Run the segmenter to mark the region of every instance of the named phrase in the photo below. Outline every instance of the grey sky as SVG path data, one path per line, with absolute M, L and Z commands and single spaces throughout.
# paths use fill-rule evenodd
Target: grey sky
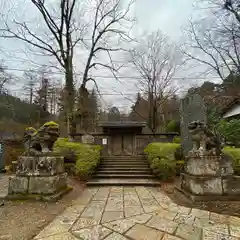
M 159 29 L 171 37 L 172 40 L 177 42 L 182 40 L 181 37 L 182 34 L 181 29 L 188 21 L 189 17 L 193 14 L 193 4 L 194 0 L 137 0 L 135 4 L 134 11 L 135 14 L 138 19 L 138 23 L 135 29 L 136 33 L 140 34 L 147 31 L 150 32 Z M 0 41 L 1 44 L 8 53 L 4 58 L 6 60 L 6 64 L 11 68 L 16 68 L 23 69 L 29 67 L 29 61 L 24 55 L 20 54 L 20 49 L 24 46 L 18 42 L 20 41 L 10 40 L 12 41 Z M 97 79 L 102 93 L 111 93 L 116 94 L 120 92 L 125 94 L 137 93 L 137 89 L 136 86 L 137 80 L 127 78 L 123 79 L 121 83 L 117 83 L 108 73 L 109 78 L 101 79 Z M 129 107 L 132 103 L 127 98 L 131 97 L 127 94 L 125 98 L 121 95 L 104 96 L 105 101 L 120 108 L 121 110 L 125 109 L 129 109 Z M 31 15 L 30 10 L 31 8 L 22 7 L 21 9 L 24 13 L 25 17 Z M 84 61 L 84 57 L 82 52 L 77 52 L 77 59 Z M 131 71 L 123 75 L 125 76 L 131 76 L 135 74 Z M 98 75 L 106 75 L 107 73 L 101 71 L 94 74 Z M 78 66 L 76 71 L 80 71 L 83 66 Z M 13 54 L 15 57 L 11 58 L 8 54 Z M 22 1 L 27 2 L 26 0 L 20 0 Z M 16 56 L 21 58 L 19 60 Z M 26 59 L 25 62 L 22 58 Z M 1 2 L 6 0 L 0 0 Z
M 139 28 L 146 30 L 153 30 L 160 29 L 175 40 L 179 39 L 181 35 L 181 29 L 182 25 L 186 24 L 193 10 L 193 4 L 195 0 L 170 0 L 166 1 L 162 0 L 137 0 L 135 9 L 137 17 L 139 18 Z

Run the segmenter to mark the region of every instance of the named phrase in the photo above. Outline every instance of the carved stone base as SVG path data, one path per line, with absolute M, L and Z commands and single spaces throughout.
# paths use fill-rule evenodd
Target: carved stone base
M 177 198 L 181 198 L 181 201 L 184 196 L 186 202 L 202 202 L 227 201 L 239 201 L 240 199 L 240 195 L 197 195 L 190 193 L 190 192 L 183 189 L 179 187 L 175 187 L 174 192 L 175 197 Z
M 16 175 L 19 176 L 52 176 L 60 174 L 64 172 L 64 158 L 59 156 L 20 156 L 18 159 L 16 170 Z
M 220 156 L 217 156 L 205 155 L 201 157 L 199 156 L 192 157 L 194 156 L 189 157 L 186 162 L 185 168 L 185 172 L 191 175 L 198 176 L 204 176 L 208 175 L 215 176 L 222 176 L 233 175 L 232 159 L 229 157 L 224 155 Z
M 11 194 L 7 195 L 5 199 L 8 200 L 34 200 L 39 201 L 54 202 L 58 201 L 64 195 L 71 191 L 72 189 L 71 187 L 67 186 L 66 188 L 62 189 L 59 191 L 55 193 L 46 195 L 30 194 Z
M 18 194 L 23 195 L 30 195 L 34 194 L 43 195 L 48 195 L 55 194 L 67 188 L 67 176 L 66 172 L 61 174 L 52 176 L 17 176 L 11 177 L 9 178 L 9 182 L 8 195 L 14 195 Z
M 182 193 L 193 201 L 203 201 L 226 200 L 230 201 L 235 200 L 240 200 L 240 176 L 228 175 L 230 176 L 195 176 L 184 173 L 181 173 L 181 183 L 180 187 L 177 187 L 177 191 Z

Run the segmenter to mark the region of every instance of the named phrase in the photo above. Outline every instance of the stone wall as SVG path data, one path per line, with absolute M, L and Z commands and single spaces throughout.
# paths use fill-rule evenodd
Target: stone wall
M 17 168 L 15 176 L 9 178 L 8 197 L 10 199 L 18 199 L 23 197 L 27 199 L 30 198 L 48 200 L 48 199 L 55 200 L 59 198 L 63 192 L 67 192 L 67 173 L 64 172 L 64 158 L 57 156 L 43 156 L 39 157 L 35 156 L 22 156 L 18 158 Z
M 141 134 L 133 135 L 133 143 L 128 146 L 132 145 L 133 147 L 133 155 L 141 155 L 144 153 L 144 149 L 149 143 L 156 142 L 172 142 L 175 136 L 179 136 L 178 135 L 177 133 L 164 133 L 160 134 Z M 100 133 L 93 133 L 94 139 L 94 144 L 103 146 L 102 147 L 102 155 L 111 155 L 112 151 L 112 140 L 111 135 Z M 82 134 L 77 135 L 79 136 L 74 137 L 74 141 L 81 142 L 82 142 Z M 107 144 L 103 144 L 103 139 L 107 139 Z M 125 134 L 122 135 L 125 136 Z

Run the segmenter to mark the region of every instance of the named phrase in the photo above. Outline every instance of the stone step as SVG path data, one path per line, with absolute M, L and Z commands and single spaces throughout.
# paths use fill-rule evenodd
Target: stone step
M 139 170 L 139 167 L 143 169 L 140 170 L 147 170 L 151 169 L 147 166 L 131 166 L 119 165 L 109 166 L 103 165 L 101 166 L 100 167 L 99 165 L 98 170 L 106 170 L 106 169 L 111 171 L 112 170 L 116 170 L 120 169 L 127 170 Z
M 129 179 L 122 179 L 118 178 L 112 179 L 100 178 L 98 179 L 93 179 L 87 182 L 86 185 L 89 186 L 147 186 L 145 187 L 152 186 L 160 186 L 160 182 L 156 181 L 158 180 L 150 179 L 133 179 L 127 178 Z
M 121 170 L 106 170 L 102 169 L 104 170 L 97 170 L 97 172 L 95 173 L 100 174 L 110 174 L 108 173 L 113 174 L 151 174 L 151 173 L 150 169 L 142 170 L 127 170 L 129 169 Z
M 120 159 L 114 160 L 106 160 L 104 159 L 99 162 L 110 163 L 117 163 L 115 162 L 122 163 L 148 163 L 148 161 L 146 160 L 118 160 Z
M 101 165 L 116 166 L 117 165 L 132 166 L 130 165 L 135 166 L 149 166 L 149 164 L 147 163 L 141 163 L 135 162 L 137 163 L 129 162 L 100 162 L 100 166 Z
M 118 156 L 103 156 L 101 157 L 105 159 L 109 159 L 114 158 L 112 159 L 119 158 L 131 158 L 142 159 L 146 157 L 143 155 L 139 156 L 123 155 L 125 156 L 121 155 L 120 155 Z
M 137 161 L 144 161 L 148 159 L 142 158 L 131 158 L 127 157 L 129 158 L 101 158 L 101 160 L 116 161 L 116 160 L 125 161 L 123 160 L 130 161 L 128 160 Z
M 114 163 L 107 163 L 103 162 L 98 165 L 100 166 L 126 166 L 141 167 L 147 167 L 150 165 L 147 163 L 122 163 L 118 162 Z
M 154 177 L 153 175 L 149 174 L 136 174 L 130 173 L 126 174 L 116 173 L 114 174 L 111 172 L 107 174 L 101 174 L 97 172 L 94 176 L 93 174 L 93 178 L 121 178 L 119 179 L 128 178 L 135 178 L 140 179 L 138 178 L 147 179 L 153 179 Z
M 118 167 L 120 166 L 109 166 L 105 167 L 99 166 L 98 170 L 101 171 L 101 170 L 110 172 L 113 171 L 126 171 L 126 170 L 130 171 L 134 170 L 132 171 L 139 171 L 137 170 L 144 171 L 142 170 L 146 171 L 148 170 L 149 172 L 150 168 L 148 167 L 136 167 L 122 166 Z
M 138 166 L 130 165 L 101 165 L 97 168 L 100 170 L 105 170 L 107 169 L 116 170 L 120 168 L 124 170 L 139 170 L 139 168 L 141 168 L 145 170 L 151 169 L 146 165 L 147 166 L 140 166 L 136 165 Z

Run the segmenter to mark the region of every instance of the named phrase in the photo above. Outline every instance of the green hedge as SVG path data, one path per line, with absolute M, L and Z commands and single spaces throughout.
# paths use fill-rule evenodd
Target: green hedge
M 165 130 L 167 131 L 165 132 L 178 132 L 179 134 L 180 130 L 180 122 L 178 121 L 172 120 L 169 122 L 168 123 Z
M 150 166 L 156 176 L 161 179 L 168 179 L 173 177 L 180 172 L 183 167 L 184 163 L 184 159 L 179 159 L 175 156 L 181 156 L 181 154 L 176 154 L 176 152 L 180 150 L 180 144 L 174 143 L 151 143 L 146 147 L 144 151 L 146 154 L 150 164 Z M 233 165 L 235 173 L 235 174 L 240 175 L 240 148 L 226 147 L 225 147 L 223 151 L 226 154 L 230 155 L 233 159 Z
M 100 155 L 101 147 L 97 145 L 90 145 L 84 144 L 77 142 L 72 142 L 70 141 L 66 138 L 59 138 L 55 143 L 53 148 L 55 153 L 61 154 L 65 157 L 72 156 L 74 161 L 75 160 L 76 160 L 75 167 L 75 173 L 82 179 L 87 179 L 94 171 L 98 164 L 100 160 Z
M 179 144 L 173 143 L 151 143 L 146 147 L 144 151 L 146 154 L 150 164 L 150 166 L 154 174 L 160 179 L 170 179 L 176 175 L 180 170 L 184 162 L 184 161 L 179 160 L 177 161 L 174 156 L 174 154 L 176 150 L 179 146 Z
M 175 136 L 173 140 L 173 144 L 174 143 L 180 144 L 181 140 L 179 136 Z
M 225 147 L 223 151 L 226 154 L 230 155 L 233 159 L 233 164 L 234 170 L 236 175 L 240 175 L 240 148 L 229 147 Z
M 223 120 L 221 120 L 217 125 L 217 127 L 220 133 L 225 137 L 226 141 L 237 147 L 239 147 L 240 145 L 240 119 L 233 119 L 229 121 Z

